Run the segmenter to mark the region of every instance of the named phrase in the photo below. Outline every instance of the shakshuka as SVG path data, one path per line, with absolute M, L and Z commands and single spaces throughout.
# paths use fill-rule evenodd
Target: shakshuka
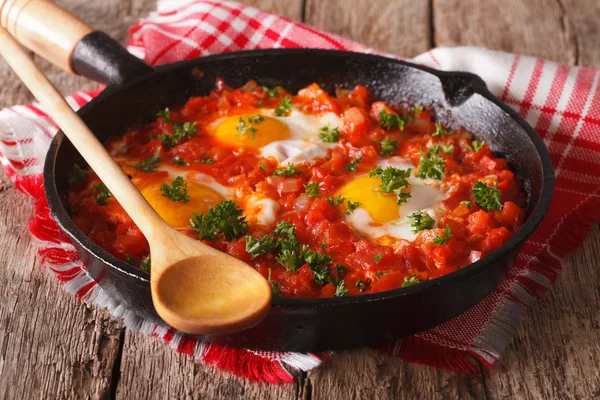
M 496 156 L 488 145 L 463 129 L 452 129 L 435 121 L 433 105 L 389 104 L 375 99 L 364 85 L 351 90 L 339 89 L 331 96 L 314 83 L 293 95 L 281 87 L 263 87 L 252 81 L 235 90 L 219 80 L 209 96 L 193 97 L 181 108 L 161 110 L 153 123 L 107 142 L 106 148 L 161 217 L 174 228 L 254 266 L 270 283 L 275 296 L 291 298 L 328 297 L 367 294 L 409 286 L 450 273 L 476 261 L 498 248 L 522 226 L 525 218 L 523 192 L 505 160 Z M 86 235 L 113 255 L 148 272 L 150 261 L 148 241 L 92 171 L 75 164 L 69 179 L 69 200 L 73 220 Z

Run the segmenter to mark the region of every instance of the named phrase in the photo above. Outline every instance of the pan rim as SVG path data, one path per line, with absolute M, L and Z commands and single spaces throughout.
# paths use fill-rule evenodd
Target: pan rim
M 376 293 L 344 297 L 322 298 L 272 298 L 272 308 L 319 308 L 379 301 L 424 292 L 433 287 L 440 286 L 476 275 L 523 244 L 539 225 L 544 217 L 549 207 L 554 189 L 555 176 L 549 152 L 541 138 L 529 124 L 514 110 L 491 93 L 485 85 L 473 85 L 473 93 L 480 95 L 504 112 L 523 129 L 534 146 L 541 165 L 542 179 L 542 186 L 539 197 L 527 220 L 518 232 L 500 247 L 482 259 L 446 275 L 422 282 L 418 285 Z M 77 227 L 64 207 L 58 193 L 55 177 L 55 165 L 60 146 L 65 137 L 60 130 L 53 139 L 47 153 L 43 172 L 45 193 L 51 214 L 63 231 L 105 265 L 150 285 L 149 275 L 115 257 L 93 242 Z M 468 72 L 452 71 L 443 71 L 384 56 L 346 51 L 304 48 L 300 49 L 270 49 L 238 51 L 201 57 L 156 67 L 156 73 L 164 73 L 170 70 L 212 61 L 225 61 L 247 57 L 256 57 L 278 55 L 299 55 L 314 54 L 331 55 L 342 58 L 354 58 L 382 62 L 389 62 L 420 70 L 431 74 L 439 78 L 448 77 L 459 77 L 482 80 L 476 75 Z M 79 110 L 81 117 L 93 109 L 94 105 L 107 100 L 116 93 L 140 82 L 151 78 L 156 74 L 151 74 L 121 85 L 108 86 L 102 93 Z

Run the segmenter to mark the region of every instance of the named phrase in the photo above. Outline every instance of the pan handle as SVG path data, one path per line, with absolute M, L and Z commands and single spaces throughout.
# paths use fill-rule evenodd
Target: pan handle
M 47 0 L 0 0 L 0 25 L 6 28 L 19 42 L 32 51 L 66 71 L 74 74 L 81 75 L 102 83 L 119 84 L 154 72 L 153 68 L 128 52 L 115 41 L 103 32 L 97 31 L 54 3 Z

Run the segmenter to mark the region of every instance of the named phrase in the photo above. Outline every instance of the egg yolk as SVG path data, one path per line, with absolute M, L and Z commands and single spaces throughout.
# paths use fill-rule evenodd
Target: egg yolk
M 156 182 L 142 188 L 141 193 L 163 219 L 171 226 L 177 228 L 186 228 L 190 227 L 189 219 L 195 214 L 205 213 L 224 199 L 218 192 L 209 187 L 191 182 L 187 182 L 187 188 L 190 199 L 187 203 L 183 203 L 175 202 L 162 195 L 160 188 L 162 183 L 171 184 L 168 182 Z
M 399 207 L 397 204 L 397 197 L 395 194 L 381 193 L 381 180 L 378 178 L 365 176 L 353 180 L 347 183 L 339 189 L 336 195 L 341 195 L 351 202 L 361 202 L 360 208 L 364 209 L 368 212 L 372 219 L 378 222 L 387 222 L 399 218 Z
M 233 116 L 226 119 L 215 128 L 214 135 L 223 142 L 234 145 L 242 145 L 256 148 L 260 148 L 274 141 L 284 140 L 290 137 L 290 132 L 288 126 L 284 123 L 274 118 L 261 115 L 259 119 L 255 117 L 259 114 L 247 114 L 239 116 Z

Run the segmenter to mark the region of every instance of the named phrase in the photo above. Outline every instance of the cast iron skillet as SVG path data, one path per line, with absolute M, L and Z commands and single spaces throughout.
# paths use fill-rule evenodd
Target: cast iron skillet
M 376 294 L 328 299 L 274 299 L 270 315 L 260 324 L 246 331 L 231 335 L 207 337 L 210 341 L 251 348 L 292 351 L 318 351 L 378 344 L 434 327 L 473 307 L 499 284 L 525 241 L 539 224 L 549 205 L 553 189 L 554 175 L 547 149 L 532 128 L 511 109 L 491 94 L 479 77 L 468 73 L 439 71 L 405 62 L 379 56 L 328 50 L 302 49 L 259 50 L 214 55 L 153 68 L 128 53 L 102 32 L 93 32 L 80 41 L 73 54 L 72 67 L 77 73 L 110 85 L 100 95 L 78 112 L 101 141 L 119 135 L 151 121 L 159 110 L 183 105 L 189 97 L 209 94 L 219 76 L 229 85 L 237 87 L 254 78 L 260 85 L 281 85 L 292 93 L 314 82 L 331 93 L 336 87 L 351 88 L 358 84 L 366 85 L 376 97 L 393 104 L 405 101 L 435 105 L 439 117 L 445 122 L 466 128 L 507 159 L 527 193 L 527 220 L 522 229 L 500 248 L 485 258 L 454 273 L 410 287 Z M 114 257 L 95 244 L 78 229 L 69 216 L 67 177 L 74 163 L 85 164 L 60 131 L 54 139 L 48 152 L 44 172 L 45 190 L 52 214 L 74 243 L 90 274 L 111 297 L 143 318 L 161 323 L 152 306 L 148 275 Z

